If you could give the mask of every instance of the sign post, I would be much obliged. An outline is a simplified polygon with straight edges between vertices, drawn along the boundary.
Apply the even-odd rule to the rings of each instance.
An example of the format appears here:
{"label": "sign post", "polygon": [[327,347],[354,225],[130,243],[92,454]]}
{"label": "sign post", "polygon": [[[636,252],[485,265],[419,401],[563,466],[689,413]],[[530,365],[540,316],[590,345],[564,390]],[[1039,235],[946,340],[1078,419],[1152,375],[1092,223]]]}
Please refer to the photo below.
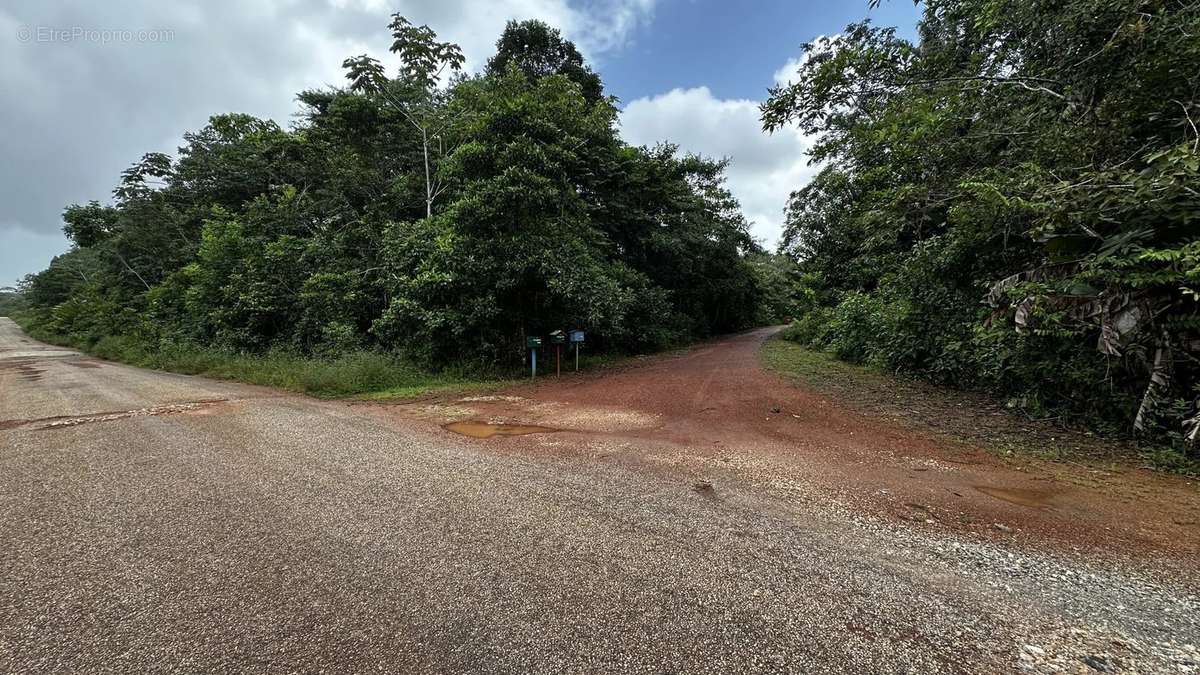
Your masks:
{"label": "sign post", "polygon": [[561,353],[562,345],[566,343],[567,338],[562,330],[557,330],[550,333],[550,337],[551,343],[555,346],[556,358],[556,376],[561,376]]}
{"label": "sign post", "polygon": [[526,346],[531,352],[531,378],[536,378],[537,364],[537,349],[542,345],[542,341],[540,337],[529,336],[526,340]]}
{"label": "sign post", "polygon": [[569,334],[569,341],[574,346],[575,354],[575,371],[578,372],[579,368],[579,351],[581,346],[585,340],[585,333],[581,330],[572,330]]}

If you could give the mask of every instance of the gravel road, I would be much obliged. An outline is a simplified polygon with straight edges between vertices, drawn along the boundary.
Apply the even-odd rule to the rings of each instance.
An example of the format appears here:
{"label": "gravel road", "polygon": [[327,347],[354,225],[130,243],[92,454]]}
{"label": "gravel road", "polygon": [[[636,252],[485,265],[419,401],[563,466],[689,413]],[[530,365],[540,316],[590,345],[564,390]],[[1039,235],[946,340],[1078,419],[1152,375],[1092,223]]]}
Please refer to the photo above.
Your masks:
{"label": "gravel road", "polygon": [[1195,578],[1178,573],[1179,559],[1105,557],[1024,546],[920,526],[863,512],[802,481],[780,483],[729,474],[714,484],[697,482],[693,474],[558,452],[533,453],[500,436],[481,441],[452,434],[416,415],[382,414],[374,407],[317,401],[260,388],[134,369],[32,342],[5,318],[0,323],[0,670],[12,672],[787,672],[826,673],[1055,672],[1200,672],[1200,601]]}

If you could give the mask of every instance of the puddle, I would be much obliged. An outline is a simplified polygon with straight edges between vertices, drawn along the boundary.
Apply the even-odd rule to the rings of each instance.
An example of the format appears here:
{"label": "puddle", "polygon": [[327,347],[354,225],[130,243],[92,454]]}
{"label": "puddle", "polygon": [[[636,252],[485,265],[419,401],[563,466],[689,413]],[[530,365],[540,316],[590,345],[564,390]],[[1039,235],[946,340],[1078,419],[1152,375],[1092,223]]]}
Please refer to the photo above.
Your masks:
{"label": "puddle", "polygon": [[560,430],[555,428],[533,425],[521,425],[501,424],[473,421],[461,421],[447,424],[442,427],[446,430],[475,438],[488,438],[499,435],[512,436],[555,432]]}
{"label": "puddle", "polygon": [[974,485],[974,489],[990,496],[1010,503],[1033,508],[1045,508],[1049,506],[1052,495],[1049,491],[1018,488],[1006,488],[983,485]]}

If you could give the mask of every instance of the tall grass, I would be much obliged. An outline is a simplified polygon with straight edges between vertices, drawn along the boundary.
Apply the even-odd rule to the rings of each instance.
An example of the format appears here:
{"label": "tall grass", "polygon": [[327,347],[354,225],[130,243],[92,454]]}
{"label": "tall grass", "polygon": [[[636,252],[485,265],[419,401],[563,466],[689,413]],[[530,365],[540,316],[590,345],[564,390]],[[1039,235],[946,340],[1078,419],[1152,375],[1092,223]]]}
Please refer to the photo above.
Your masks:
{"label": "tall grass", "polygon": [[[238,381],[303,393],[322,398],[358,397],[376,399],[408,398],[438,389],[477,389],[503,386],[528,377],[528,371],[514,364],[508,368],[467,363],[452,365],[436,370],[425,368],[401,354],[377,350],[362,349],[335,356],[312,356],[285,349],[276,349],[265,352],[238,352],[208,347],[187,342],[153,341],[127,335],[65,335],[48,330],[31,313],[14,313],[13,319],[33,338],[47,343],[74,348],[104,359],[152,369]],[[627,357],[611,353],[585,353],[580,358],[580,370],[603,370],[626,362]],[[539,364],[539,379],[554,375],[554,357],[542,352]],[[573,353],[563,353],[563,373],[568,375],[574,368]]]}
{"label": "tall grass", "polygon": [[[90,345],[58,339],[98,357],[141,367],[268,386],[324,398],[352,397],[369,395],[374,398],[403,397],[441,388],[474,388],[501,381],[493,373],[472,374],[452,369],[436,372],[420,367],[401,355],[369,350],[359,350],[328,358],[312,357],[284,350],[274,350],[263,353],[241,353],[186,344],[166,344],[157,348],[129,336],[106,336]],[[38,335],[42,340],[51,336]]]}

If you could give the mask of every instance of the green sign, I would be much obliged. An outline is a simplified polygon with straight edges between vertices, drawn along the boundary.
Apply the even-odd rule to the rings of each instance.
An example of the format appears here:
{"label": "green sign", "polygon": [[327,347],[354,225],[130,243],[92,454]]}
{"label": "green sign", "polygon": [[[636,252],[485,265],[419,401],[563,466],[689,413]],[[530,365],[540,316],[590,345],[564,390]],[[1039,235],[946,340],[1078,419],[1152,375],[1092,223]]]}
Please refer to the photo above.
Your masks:
{"label": "green sign", "polygon": [[540,337],[530,336],[526,340],[526,346],[531,349],[541,347],[542,345],[542,340]]}
{"label": "green sign", "polygon": [[550,333],[550,338],[551,344],[561,345],[566,343],[566,336],[563,331],[559,330]]}

